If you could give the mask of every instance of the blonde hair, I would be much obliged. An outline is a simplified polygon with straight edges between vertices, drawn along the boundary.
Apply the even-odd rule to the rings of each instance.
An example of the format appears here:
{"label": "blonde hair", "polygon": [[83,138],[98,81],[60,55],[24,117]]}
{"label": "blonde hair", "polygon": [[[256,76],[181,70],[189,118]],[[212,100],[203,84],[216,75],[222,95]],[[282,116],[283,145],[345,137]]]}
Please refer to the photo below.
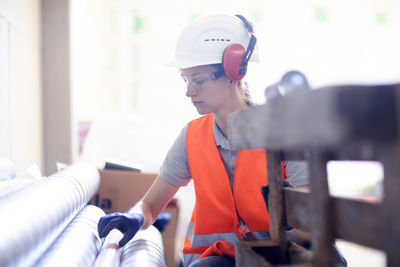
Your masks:
{"label": "blonde hair", "polygon": [[248,85],[246,81],[240,80],[238,83],[238,85],[239,91],[244,100],[247,105],[251,107],[251,106],[255,106],[255,104],[252,99],[250,92],[248,88]]}
{"label": "blonde hair", "polygon": [[[238,81],[238,86],[240,95],[242,96],[245,102],[248,106],[254,106],[256,105],[253,101],[249,90],[247,82],[243,80],[239,80],[241,81]],[[223,65],[221,64],[213,64],[209,65],[215,67],[217,71],[222,70],[223,70]]]}

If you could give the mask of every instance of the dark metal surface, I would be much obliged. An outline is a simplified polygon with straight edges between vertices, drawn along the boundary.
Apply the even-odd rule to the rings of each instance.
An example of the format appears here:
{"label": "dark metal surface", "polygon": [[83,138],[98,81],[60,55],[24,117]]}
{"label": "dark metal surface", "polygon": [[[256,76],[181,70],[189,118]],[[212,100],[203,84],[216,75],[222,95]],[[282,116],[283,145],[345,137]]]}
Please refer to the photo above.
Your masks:
{"label": "dark metal surface", "polygon": [[50,245],[64,229],[75,216],[88,202],[97,190],[100,180],[99,174],[96,168],[90,164],[82,163],[77,163],[63,170],[40,181],[25,187],[0,199],[0,212],[1,216],[0,225],[1,236],[0,241],[0,266],[31,266]]}

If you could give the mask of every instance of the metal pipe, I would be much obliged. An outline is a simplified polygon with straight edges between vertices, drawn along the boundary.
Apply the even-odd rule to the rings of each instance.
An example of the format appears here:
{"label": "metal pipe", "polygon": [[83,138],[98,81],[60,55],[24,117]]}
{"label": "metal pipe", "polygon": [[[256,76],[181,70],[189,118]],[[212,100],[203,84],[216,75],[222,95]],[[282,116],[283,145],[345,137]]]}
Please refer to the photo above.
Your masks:
{"label": "metal pipe", "polygon": [[20,189],[35,182],[35,180],[33,179],[20,179],[16,178],[18,179],[13,179],[0,181],[0,198],[4,197],[4,196]]}
{"label": "metal pipe", "polygon": [[16,177],[16,173],[14,165],[9,159],[5,158],[0,158],[0,181],[2,180],[6,180],[15,178]]}
{"label": "metal pipe", "polygon": [[57,237],[75,216],[88,202],[97,190],[100,182],[99,173],[95,167],[86,163],[76,163],[57,173],[5,196],[0,199],[0,213],[2,217],[0,221],[0,229],[1,233],[0,244],[0,266],[31,266],[50,245]]}
{"label": "metal pipe", "polygon": [[119,241],[122,239],[123,235],[119,230],[115,229],[114,229],[110,231],[110,232],[106,237],[100,252],[96,259],[95,263],[94,263],[93,267],[119,267],[120,265],[121,250],[119,246],[118,245]]}
{"label": "metal pipe", "polygon": [[121,255],[121,267],[131,266],[152,267],[164,267],[166,266],[163,249],[162,239],[161,234],[153,225],[148,228],[140,231],[123,247]]}
{"label": "metal pipe", "polygon": [[100,218],[106,214],[99,207],[92,205],[86,205],[64,230],[61,234],[40,258],[40,260],[33,265],[36,267],[43,267],[47,266],[51,267],[56,266],[60,266],[83,267],[92,266],[102,246],[102,242],[97,231],[97,224]]}

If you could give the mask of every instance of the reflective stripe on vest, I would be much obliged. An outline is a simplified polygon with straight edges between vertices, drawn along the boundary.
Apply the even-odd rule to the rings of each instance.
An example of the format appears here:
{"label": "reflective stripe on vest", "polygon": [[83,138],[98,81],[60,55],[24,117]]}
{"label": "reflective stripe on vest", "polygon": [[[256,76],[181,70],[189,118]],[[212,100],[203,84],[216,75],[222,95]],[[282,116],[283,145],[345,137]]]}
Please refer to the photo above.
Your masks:
{"label": "reflective stripe on vest", "polygon": [[[193,226],[194,226],[192,222],[190,222],[188,227],[186,236],[189,241],[190,242],[192,247],[199,247],[208,246],[213,243],[219,240],[224,240],[231,244],[234,247],[235,243],[241,241],[241,240],[235,232],[225,233],[215,233],[198,235],[194,235],[193,230]],[[269,240],[270,236],[268,232],[265,232],[255,231],[253,232],[252,232],[256,240]]]}
{"label": "reflective stripe on vest", "polygon": [[214,121],[213,115],[209,114],[189,123],[186,139],[186,145],[189,169],[194,182],[196,197],[195,207],[192,214],[191,223],[192,230],[189,229],[188,235],[185,241],[184,254],[197,254],[202,253],[200,247],[206,248],[219,240],[224,240],[233,245],[242,238],[238,227],[238,221],[237,212],[256,238],[268,239],[269,219],[264,200],[261,193],[261,186],[267,185],[266,160],[265,151],[260,149],[256,150],[242,150],[238,152],[235,167],[233,193],[230,186],[228,176],[215,143],[213,131]]}

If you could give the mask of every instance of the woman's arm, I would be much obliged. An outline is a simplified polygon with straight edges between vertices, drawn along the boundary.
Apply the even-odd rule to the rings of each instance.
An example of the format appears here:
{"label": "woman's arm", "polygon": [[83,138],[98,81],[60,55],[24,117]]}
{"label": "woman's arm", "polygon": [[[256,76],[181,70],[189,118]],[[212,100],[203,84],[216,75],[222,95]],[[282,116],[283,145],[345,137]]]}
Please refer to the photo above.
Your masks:
{"label": "woman's arm", "polygon": [[175,186],[170,184],[163,179],[159,175],[157,177],[140,202],[137,203],[133,208],[129,210],[129,213],[139,213],[143,214],[144,219],[144,223],[141,228],[145,229],[154,223],[158,216],[163,210],[171,200],[179,188],[179,186]]}

